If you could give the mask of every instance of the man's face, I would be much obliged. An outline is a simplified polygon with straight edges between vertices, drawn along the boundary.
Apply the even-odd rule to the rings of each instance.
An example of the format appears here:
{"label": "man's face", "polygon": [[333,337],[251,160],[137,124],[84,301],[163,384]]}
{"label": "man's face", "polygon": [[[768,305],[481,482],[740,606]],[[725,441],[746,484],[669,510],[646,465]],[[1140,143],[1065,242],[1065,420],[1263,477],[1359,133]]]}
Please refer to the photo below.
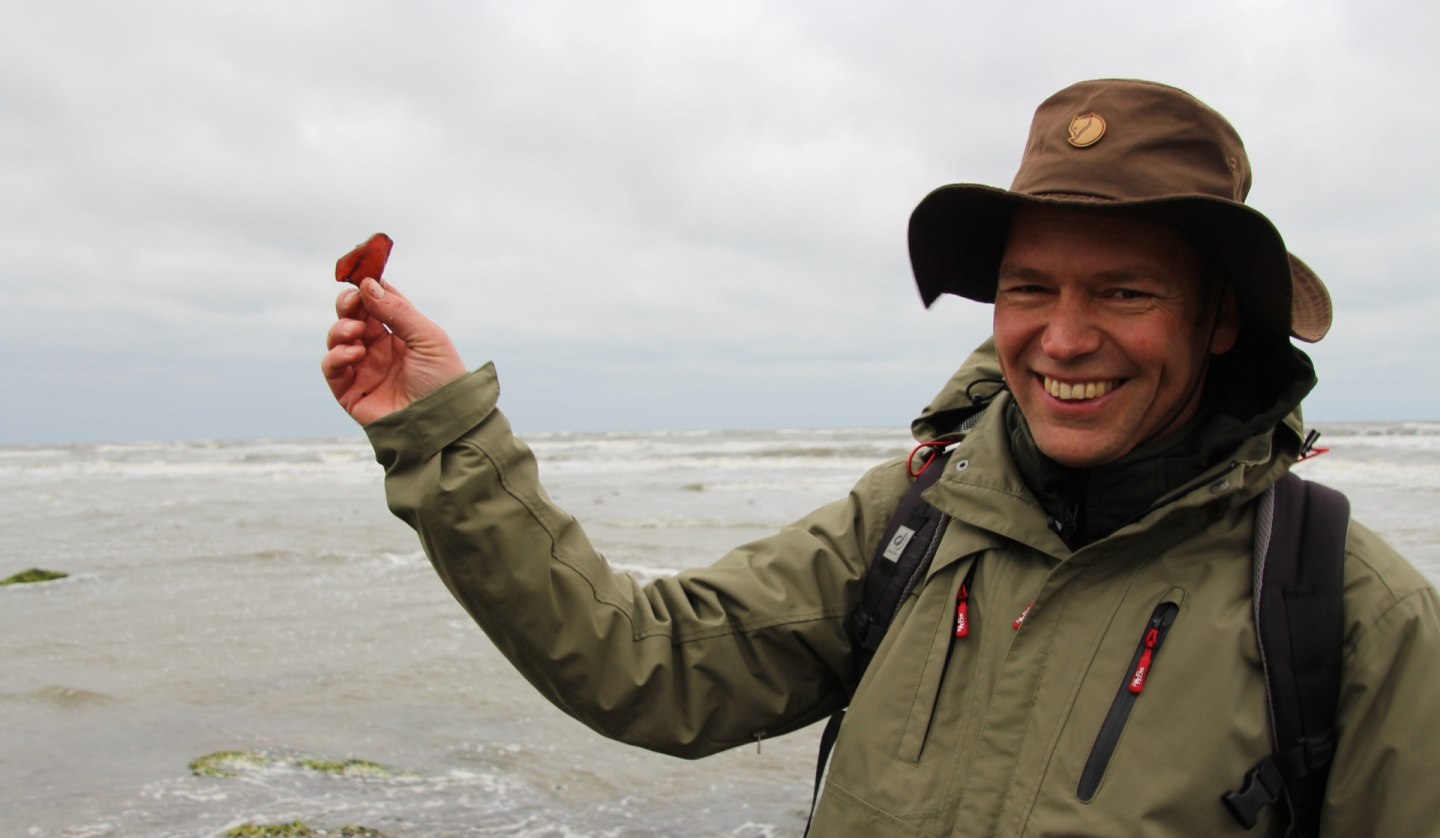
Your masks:
{"label": "man's face", "polygon": [[1162,438],[1183,426],[1198,409],[1208,354],[1222,354],[1234,346],[1239,324],[1232,302],[1217,306],[1206,301],[1198,255],[1174,228],[1159,222],[1062,208],[1024,207],[1014,217],[1001,266],[994,312],[994,339],[1005,377],[1042,453],[1069,467],[1087,467],[1114,461],[1144,443]]}

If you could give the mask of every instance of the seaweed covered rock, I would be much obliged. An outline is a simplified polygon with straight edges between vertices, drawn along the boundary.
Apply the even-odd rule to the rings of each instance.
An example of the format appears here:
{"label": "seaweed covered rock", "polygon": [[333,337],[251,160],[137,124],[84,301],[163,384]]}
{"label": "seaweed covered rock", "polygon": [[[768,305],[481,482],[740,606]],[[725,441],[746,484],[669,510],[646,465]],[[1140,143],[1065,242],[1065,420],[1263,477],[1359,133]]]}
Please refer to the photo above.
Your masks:
{"label": "seaweed covered rock", "polygon": [[383,833],[369,827],[348,825],[328,830],[314,828],[300,821],[277,824],[258,824],[248,823],[232,828],[225,833],[226,838],[387,838]]}
{"label": "seaweed covered rock", "polygon": [[193,775],[207,777],[233,777],[244,771],[251,771],[264,767],[270,763],[270,759],[264,755],[240,751],[220,751],[190,761],[188,768]]}
{"label": "seaweed covered rock", "polygon": [[256,824],[248,823],[232,828],[225,833],[226,838],[318,838],[318,833],[303,822],[296,821],[282,824]]}
{"label": "seaweed covered rock", "polygon": [[297,768],[320,773],[351,778],[371,778],[392,776],[392,772],[381,764],[366,760],[353,758],[341,761],[326,760],[313,758],[296,758],[277,757],[262,753],[243,751],[220,751],[192,760],[188,767],[193,775],[205,777],[233,777],[248,771],[253,771],[273,766]]}
{"label": "seaweed covered rock", "polygon": [[367,760],[355,759],[349,759],[342,762],[313,759],[300,759],[297,763],[300,767],[323,773],[353,777],[381,777],[390,776],[391,772],[382,765]]}
{"label": "seaweed covered rock", "polygon": [[31,568],[11,576],[0,581],[0,586],[44,582],[65,578],[69,575],[64,572],[44,570],[37,568]]}

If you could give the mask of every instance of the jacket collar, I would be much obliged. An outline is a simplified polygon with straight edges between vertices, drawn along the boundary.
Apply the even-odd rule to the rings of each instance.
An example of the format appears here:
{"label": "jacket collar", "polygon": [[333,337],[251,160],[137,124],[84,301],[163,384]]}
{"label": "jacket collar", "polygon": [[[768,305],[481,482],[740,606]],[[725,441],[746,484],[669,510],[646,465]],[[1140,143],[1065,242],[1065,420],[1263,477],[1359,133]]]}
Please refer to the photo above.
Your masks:
{"label": "jacket collar", "polygon": [[946,471],[926,493],[924,498],[953,521],[931,567],[931,573],[976,552],[1016,542],[1061,563],[1083,554],[1105,553],[1122,541],[1161,539],[1169,543],[1197,531],[1229,510],[1257,498],[1289,468],[1298,455],[1302,435],[1298,414],[1270,432],[1256,434],[1240,442],[1227,457],[1161,497],[1133,521],[1083,547],[1072,550],[1047,523],[1048,516],[1027,485],[1012,455],[1005,413],[1012,400],[1007,392],[996,398],[973,428],[959,440],[946,464]]}
{"label": "jacket collar", "polygon": [[[1242,503],[1261,493],[1296,460],[1303,435],[1299,404],[1315,383],[1312,362],[1287,340],[1245,332],[1233,351],[1212,360],[1212,381],[1218,381],[1210,415],[1198,432],[1204,438],[1203,457],[1180,477],[1151,488],[1153,503],[1137,505],[1115,530],[1092,542],[1097,547],[1157,524],[1188,508],[1214,510],[1221,501]],[[959,440],[959,446],[947,464],[947,473],[925,495],[936,507],[975,532],[1019,542],[1062,561],[1074,552],[1046,524],[1047,514],[1017,464],[1005,415],[1012,401],[1001,380],[992,340],[986,340],[969,357],[911,426],[917,440]],[[967,433],[954,432],[960,422],[983,410],[978,425]],[[945,556],[937,556],[937,566],[946,562]]]}

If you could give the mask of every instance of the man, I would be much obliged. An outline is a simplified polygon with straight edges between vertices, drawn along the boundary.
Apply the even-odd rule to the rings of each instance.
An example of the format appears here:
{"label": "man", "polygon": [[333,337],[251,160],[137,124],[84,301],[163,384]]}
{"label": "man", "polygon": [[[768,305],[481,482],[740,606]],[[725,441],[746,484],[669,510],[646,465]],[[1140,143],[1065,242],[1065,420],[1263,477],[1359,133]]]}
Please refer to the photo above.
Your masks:
{"label": "man", "polygon": [[[390,508],[415,528],[443,581],[520,671],[558,706],[608,737],[691,758],[802,727],[850,704],[811,831],[818,835],[1242,835],[1219,797],[1272,749],[1252,605],[1252,552],[1257,502],[1302,450],[1298,408],[1315,375],[1290,339],[1319,340],[1330,324],[1327,292],[1262,215],[1243,204],[1251,179],[1241,140],[1219,114],[1177,89],[1135,81],[1096,81],[1068,87],[1040,106],[1012,189],[955,184],[928,195],[911,217],[910,253],[924,301],[947,292],[994,304],[994,342],[974,354],[915,425],[918,438],[955,444],[944,473],[925,497],[950,519],[930,564],[858,685],[846,617],[856,610],[866,569],[910,479],[904,460],[877,466],[843,499],[717,562],[643,587],[610,569],[538,485],[534,460],[500,415],[493,367],[468,374],[443,332],[390,288],[371,281],[341,296],[323,370],[339,402],[365,427],[384,467]],[[1440,681],[1429,670],[1440,643],[1436,595],[1424,579],[1368,530],[1352,525],[1345,557],[1344,638],[1337,746],[1321,820],[1324,835],[1417,834],[1437,831],[1437,751],[1413,741],[1440,722]],[[1005,383],[971,429],[959,425],[1001,376]],[[1134,657],[1149,648],[1142,690],[1125,689]],[[1281,834],[1284,816],[1264,810],[1256,834]],[[956,630],[958,604],[968,609],[967,631]]]}

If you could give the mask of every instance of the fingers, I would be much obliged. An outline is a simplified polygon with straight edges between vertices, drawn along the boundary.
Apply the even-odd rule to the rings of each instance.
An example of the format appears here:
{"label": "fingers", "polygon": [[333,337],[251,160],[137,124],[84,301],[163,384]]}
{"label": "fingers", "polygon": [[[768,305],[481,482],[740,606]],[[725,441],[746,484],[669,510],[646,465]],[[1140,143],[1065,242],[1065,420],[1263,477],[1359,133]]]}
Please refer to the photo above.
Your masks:
{"label": "fingers", "polygon": [[407,324],[415,322],[418,313],[405,297],[389,283],[371,278],[365,278],[358,287],[346,287],[336,299],[336,314],[342,320],[352,320],[361,321],[372,317],[390,328],[395,321]]}
{"label": "fingers", "polygon": [[359,290],[354,287],[347,286],[339,295],[336,302],[336,315],[341,318],[357,318],[363,316],[364,311]]}
{"label": "fingers", "polygon": [[360,320],[346,318],[338,320],[332,325],[327,333],[327,348],[331,349],[344,344],[354,344],[363,340],[366,329],[366,324]]}
{"label": "fingers", "polygon": [[356,375],[355,366],[364,356],[366,351],[363,346],[352,344],[346,344],[332,347],[321,360],[321,371],[337,401],[348,390]]}
{"label": "fingers", "polygon": [[444,339],[444,334],[440,327],[422,314],[401,294],[389,283],[368,278],[361,282],[360,296],[365,310],[408,345],[417,341],[430,342]]}
{"label": "fingers", "polygon": [[386,328],[368,311],[358,288],[348,287],[338,295],[336,302],[336,313],[339,320],[331,328],[328,338],[328,345],[333,347],[339,343],[350,341],[360,341],[368,344],[387,334]]}

